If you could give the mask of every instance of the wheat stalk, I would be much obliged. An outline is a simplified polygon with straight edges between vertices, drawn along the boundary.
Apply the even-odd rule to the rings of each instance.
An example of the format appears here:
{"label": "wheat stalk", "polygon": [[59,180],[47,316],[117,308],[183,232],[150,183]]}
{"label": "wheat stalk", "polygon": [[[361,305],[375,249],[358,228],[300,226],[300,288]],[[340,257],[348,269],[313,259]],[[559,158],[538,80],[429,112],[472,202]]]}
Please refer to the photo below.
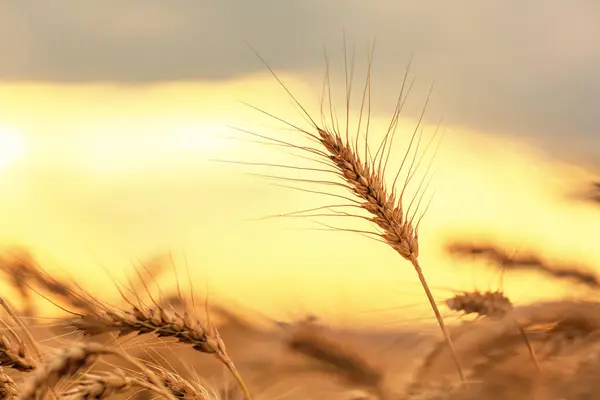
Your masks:
{"label": "wheat stalk", "polygon": [[[272,138],[274,142],[297,148],[321,157],[328,165],[332,166],[344,183],[335,182],[334,184],[346,188],[360,200],[357,206],[371,214],[371,218],[366,218],[384,231],[377,235],[401,256],[412,264],[427,297],[451,354],[457,371],[463,382],[465,377],[447,328],[426,280],[419,262],[418,222],[413,224],[416,213],[411,216],[407,215],[412,203],[406,209],[403,200],[404,190],[415,172],[411,173],[414,161],[411,165],[402,191],[397,195],[395,185],[399,172],[390,191],[386,188],[384,176],[390,151],[400,112],[404,103],[401,92],[388,130],[374,158],[369,161],[368,153],[368,122],[365,137],[365,161],[361,159],[358,147],[358,134],[355,145],[349,138],[348,128],[350,92],[348,80],[346,83],[347,97],[345,139],[341,134],[331,106],[332,129],[317,124],[311,116],[261,56],[253,49],[255,53],[303,113],[310,121],[315,132],[310,132],[256,108],[255,109],[283,122],[304,134],[310,139],[320,144],[327,152],[309,147],[296,146]],[[370,64],[369,62],[369,74],[363,95],[363,108],[367,89],[370,97]],[[359,118],[359,133],[363,109],[362,106]],[[412,139],[414,139],[421,122],[420,119]]]}

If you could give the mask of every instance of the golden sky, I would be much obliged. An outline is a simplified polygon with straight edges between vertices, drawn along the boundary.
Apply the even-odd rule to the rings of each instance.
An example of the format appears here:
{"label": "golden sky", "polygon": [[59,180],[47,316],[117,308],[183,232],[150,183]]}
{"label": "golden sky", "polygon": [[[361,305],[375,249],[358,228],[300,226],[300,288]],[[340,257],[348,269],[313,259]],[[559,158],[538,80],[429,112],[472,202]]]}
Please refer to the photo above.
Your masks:
{"label": "golden sky", "polygon": [[[355,228],[353,221],[324,218],[282,218],[256,221],[262,217],[340,202],[335,199],[276,186],[278,182],[247,174],[258,173],[306,178],[305,172],[215,162],[221,160],[306,165],[306,162],[268,146],[250,142],[255,139],[228,127],[232,125],[295,143],[300,136],[239,102],[243,100],[300,125],[303,119],[271,76],[259,74],[226,81],[126,86],[98,84],[2,84],[0,92],[0,237],[6,246],[21,245],[32,250],[48,270],[71,274],[96,294],[115,295],[104,267],[122,279],[135,261],[171,251],[183,282],[187,260],[196,289],[203,290],[207,284],[212,296],[245,304],[249,308],[277,316],[288,316],[310,311],[344,321],[359,320],[378,324],[429,315],[411,266],[385,245],[356,234],[324,231],[314,221]],[[594,175],[575,165],[568,165],[541,152],[533,144],[503,136],[446,126],[431,185],[433,201],[421,228],[421,263],[439,299],[450,294],[442,288],[467,289],[496,289],[496,271],[447,257],[442,250],[445,242],[456,239],[493,240],[510,248],[536,251],[551,260],[600,265],[600,253],[595,234],[600,227],[600,211],[590,205],[569,200],[567,195],[588,182]],[[503,281],[506,292],[517,303],[573,293],[569,286],[552,283],[534,274],[508,274]],[[320,92],[295,75],[282,76],[299,98],[313,110],[317,110]],[[415,122],[403,120],[392,160],[398,164]],[[389,119],[383,110],[373,110],[372,132],[383,132]],[[384,313],[363,313],[370,310],[418,303],[423,305]]]}

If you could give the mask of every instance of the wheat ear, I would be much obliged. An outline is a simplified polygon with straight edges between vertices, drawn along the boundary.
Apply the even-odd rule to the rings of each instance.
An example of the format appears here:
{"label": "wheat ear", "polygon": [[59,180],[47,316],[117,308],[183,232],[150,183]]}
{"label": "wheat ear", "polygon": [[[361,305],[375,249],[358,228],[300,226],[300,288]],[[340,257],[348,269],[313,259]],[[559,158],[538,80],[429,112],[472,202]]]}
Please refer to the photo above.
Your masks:
{"label": "wheat ear", "polygon": [[[345,139],[340,133],[339,125],[335,119],[331,104],[330,111],[332,125],[331,129],[318,125],[311,116],[256,50],[252,49],[258,57],[312,124],[313,132],[309,132],[259,109],[256,109],[288,125],[306,135],[310,140],[320,143],[326,151],[309,147],[295,146],[272,138],[273,142],[296,148],[322,158],[320,161],[334,167],[336,174],[346,183],[334,182],[326,182],[346,188],[361,201],[356,205],[372,215],[368,219],[384,231],[378,236],[412,264],[427,297],[451,354],[457,371],[460,377],[464,382],[465,376],[447,328],[426,280],[419,262],[418,223],[413,225],[416,212],[411,217],[407,214],[413,204],[412,202],[405,211],[403,201],[404,190],[413,176],[414,158],[411,164],[402,192],[397,196],[395,192],[395,184],[405,162],[403,162],[394,181],[391,192],[386,189],[385,180],[385,172],[400,112],[404,103],[402,95],[404,83],[388,130],[374,158],[369,162],[368,139],[368,121],[365,136],[365,161],[361,160],[358,147],[358,136],[360,132],[360,122],[367,92],[370,97],[370,62],[369,73],[365,87],[356,143],[351,142],[348,134],[350,91],[350,82],[346,82],[347,99]],[[423,114],[413,134],[413,140],[418,132]],[[325,81],[329,84],[329,75]]]}
{"label": "wheat ear", "polygon": [[12,378],[5,373],[0,366],[0,398],[3,399],[8,399],[8,400],[16,398],[18,395],[18,388]]}
{"label": "wheat ear", "polygon": [[[465,314],[476,314],[479,316],[493,318],[505,318],[513,308],[513,305],[509,298],[501,291],[490,291],[484,292],[474,291],[472,292],[464,292],[446,300],[446,304],[451,310],[461,312]],[[509,316],[516,326],[520,333],[526,345],[533,363],[537,371],[540,372],[540,368],[538,360],[532,345],[525,331],[519,322],[511,316]]]}
{"label": "wheat ear", "polygon": [[194,385],[176,374],[170,372],[163,368],[157,368],[156,375],[167,389],[177,398],[184,398],[190,400],[209,400],[209,393],[202,387]]}
{"label": "wheat ear", "polygon": [[[160,395],[164,395],[164,391],[152,384],[150,378],[147,382],[139,379],[127,376],[123,371],[119,370],[115,372],[103,372],[96,374],[89,373],[84,375],[75,387],[68,391],[62,393],[62,396],[69,400],[98,399],[104,399],[114,395],[121,394],[133,387],[138,387],[147,389]],[[166,389],[172,393],[171,389],[167,388]]]}
{"label": "wheat ear", "polygon": [[171,312],[160,307],[153,308],[134,306],[132,311],[117,310],[99,306],[93,314],[84,315],[80,318],[72,320],[71,324],[78,330],[87,335],[96,335],[108,332],[118,332],[120,336],[135,332],[140,334],[153,333],[160,337],[175,337],[179,342],[191,345],[195,350],[216,356],[229,370],[236,380],[247,400],[251,400],[251,394],[235,365],[227,353],[225,345],[216,328],[212,327],[205,327],[200,321],[193,319],[187,311],[182,315],[176,312]]}
{"label": "wheat ear", "polygon": [[75,375],[78,371],[94,362],[99,356],[106,355],[115,355],[129,362],[137,367],[152,380],[153,383],[163,396],[171,400],[176,400],[174,396],[166,390],[158,378],[145,366],[125,353],[118,350],[108,348],[96,343],[80,343],[65,348],[60,351],[46,363],[41,365],[34,374],[25,380],[20,396],[20,400],[35,400],[43,396],[58,383],[61,379]]}
{"label": "wheat ear", "polygon": [[[41,358],[41,353],[34,338],[29,330],[21,320],[14,312],[7,301],[0,297],[0,306],[4,308],[13,320],[21,329],[23,333],[27,338],[36,354],[38,358]],[[24,352],[25,347],[19,336],[10,328],[16,338],[20,341],[20,345]],[[4,322],[2,323],[6,326]]]}
{"label": "wheat ear", "polygon": [[33,359],[30,358],[27,354],[24,347],[19,343],[15,343],[9,339],[6,335],[0,334],[0,366],[10,367],[11,368],[22,371],[30,371],[35,369],[36,365]]}
{"label": "wheat ear", "polygon": [[381,400],[388,400],[394,398],[385,384],[385,372],[372,365],[359,354],[338,342],[330,340],[311,327],[299,327],[292,334],[287,343],[288,347],[293,351],[317,361],[328,368],[331,372],[335,373],[348,382],[366,388],[376,395]]}
{"label": "wheat ear", "polygon": [[486,316],[492,318],[503,318],[508,312],[512,310],[513,306],[510,300],[500,291],[488,291],[484,292],[474,291],[472,292],[463,292],[445,300],[445,303],[452,311],[461,312],[465,314],[476,314],[479,316]]}
{"label": "wheat ear", "polygon": [[[76,286],[64,279],[57,279],[46,272],[42,268],[34,259],[31,255],[23,252],[19,255],[15,255],[10,259],[4,258],[0,260],[0,270],[4,271],[10,278],[22,294],[24,301],[29,301],[29,290],[34,290],[33,287],[36,286],[46,292],[51,294],[53,298],[59,298],[77,309],[86,309],[90,303],[89,299],[82,298],[78,298],[76,294],[77,290]],[[30,312],[34,312],[32,304]]]}

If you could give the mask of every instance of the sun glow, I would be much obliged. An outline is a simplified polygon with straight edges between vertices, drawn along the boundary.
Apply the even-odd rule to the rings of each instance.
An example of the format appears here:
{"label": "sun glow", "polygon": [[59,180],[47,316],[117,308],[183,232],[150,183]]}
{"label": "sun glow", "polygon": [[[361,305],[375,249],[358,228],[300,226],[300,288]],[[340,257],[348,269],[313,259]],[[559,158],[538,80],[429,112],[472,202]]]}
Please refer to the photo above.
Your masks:
{"label": "sun glow", "polygon": [[[287,147],[269,145],[249,132],[296,144],[304,144],[289,127],[237,102],[240,98],[301,127],[307,126],[293,104],[281,100],[279,87],[258,76],[243,80],[216,84],[194,83],[146,87],[62,86],[5,86],[0,93],[0,109],[11,111],[0,124],[0,187],[6,188],[0,197],[1,245],[23,244],[46,268],[63,268],[83,285],[94,285],[99,276],[107,277],[101,265],[114,266],[116,275],[138,263],[134,259],[173,253],[174,263],[183,273],[189,264],[195,288],[210,284],[210,294],[280,319],[305,311],[338,321],[398,327],[390,322],[431,316],[414,273],[387,246],[359,235],[343,235],[321,230],[317,223],[358,230],[373,229],[360,219],[262,218],[344,202],[310,192],[291,190],[288,186],[346,195],[329,187],[274,181],[273,176],[321,181],[329,178],[312,161],[293,156]],[[414,189],[435,153],[433,182],[423,201],[423,207],[433,199],[421,226],[421,262],[436,296],[445,296],[446,290],[498,289],[496,269],[487,262],[456,259],[445,250],[449,243],[495,244],[508,253],[535,254],[551,264],[600,266],[600,250],[596,239],[600,216],[597,205],[571,199],[570,193],[600,179],[596,174],[559,162],[533,144],[502,135],[449,127],[438,152],[429,151],[415,177]],[[575,288],[533,274],[508,273],[502,277],[502,288],[516,304],[580,293]],[[402,119],[387,171],[398,169],[414,128],[414,122]],[[291,76],[283,78],[318,119],[320,91]],[[371,140],[375,147],[389,128],[389,113],[376,110],[370,121]],[[423,144],[428,142],[438,126],[426,126]],[[249,162],[243,165],[215,161]],[[393,314],[403,304],[402,315]],[[390,308],[390,312],[366,312]],[[357,106],[349,117],[361,112]]]}
{"label": "sun glow", "polygon": [[0,172],[15,162],[24,153],[24,142],[18,133],[10,128],[5,126],[0,126]]}

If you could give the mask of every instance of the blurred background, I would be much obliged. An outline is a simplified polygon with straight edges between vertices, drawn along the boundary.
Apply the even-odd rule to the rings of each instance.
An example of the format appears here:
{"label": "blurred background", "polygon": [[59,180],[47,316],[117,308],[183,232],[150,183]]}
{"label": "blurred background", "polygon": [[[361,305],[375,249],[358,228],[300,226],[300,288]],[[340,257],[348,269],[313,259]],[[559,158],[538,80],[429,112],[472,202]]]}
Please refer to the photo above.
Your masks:
{"label": "blurred background", "polygon": [[[600,138],[597,127],[600,57],[600,4],[590,1],[474,2],[310,1],[103,1],[56,0],[50,4],[14,0],[0,3],[0,238],[7,249],[18,245],[31,251],[48,271],[68,275],[106,299],[116,295],[109,275],[129,274],[134,265],[153,256],[171,254],[180,281],[211,293],[211,297],[284,319],[309,312],[340,322],[386,326],[430,318],[427,306],[411,267],[387,246],[356,234],[323,230],[319,222],[353,228],[353,221],[324,218],[259,218],[332,204],[332,198],[273,185],[307,186],[248,175],[256,173],[300,178],[315,177],[305,172],[226,163],[220,161],[256,162],[303,166],[311,164],[262,143],[240,129],[294,143],[303,143],[301,136],[285,125],[241,103],[247,103],[307,129],[306,120],[247,44],[251,43],[306,108],[318,118],[327,54],[337,116],[344,122],[344,36],[355,79],[351,131],[356,129],[371,44],[375,41],[371,126],[373,144],[386,132],[407,66],[412,59],[409,82],[415,78],[390,158],[397,169],[433,81],[434,86],[424,123],[424,139],[443,132],[438,153],[430,152],[436,168],[424,202],[433,199],[420,229],[422,266],[439,299],[452,295],[451,290],[502,289],[517,303],[581,294],[581,287],[552,281],[535,272],[511,272],[501,276],[493,262],[459,259],[446,251],[450,243],[490,243],[512,253],[534,253],[549,263],[576,265],[594,272],[600,258],[597,236],[600,225],[600,205],[595,198]],[[173,288],[173,274],[160,285]]]}

